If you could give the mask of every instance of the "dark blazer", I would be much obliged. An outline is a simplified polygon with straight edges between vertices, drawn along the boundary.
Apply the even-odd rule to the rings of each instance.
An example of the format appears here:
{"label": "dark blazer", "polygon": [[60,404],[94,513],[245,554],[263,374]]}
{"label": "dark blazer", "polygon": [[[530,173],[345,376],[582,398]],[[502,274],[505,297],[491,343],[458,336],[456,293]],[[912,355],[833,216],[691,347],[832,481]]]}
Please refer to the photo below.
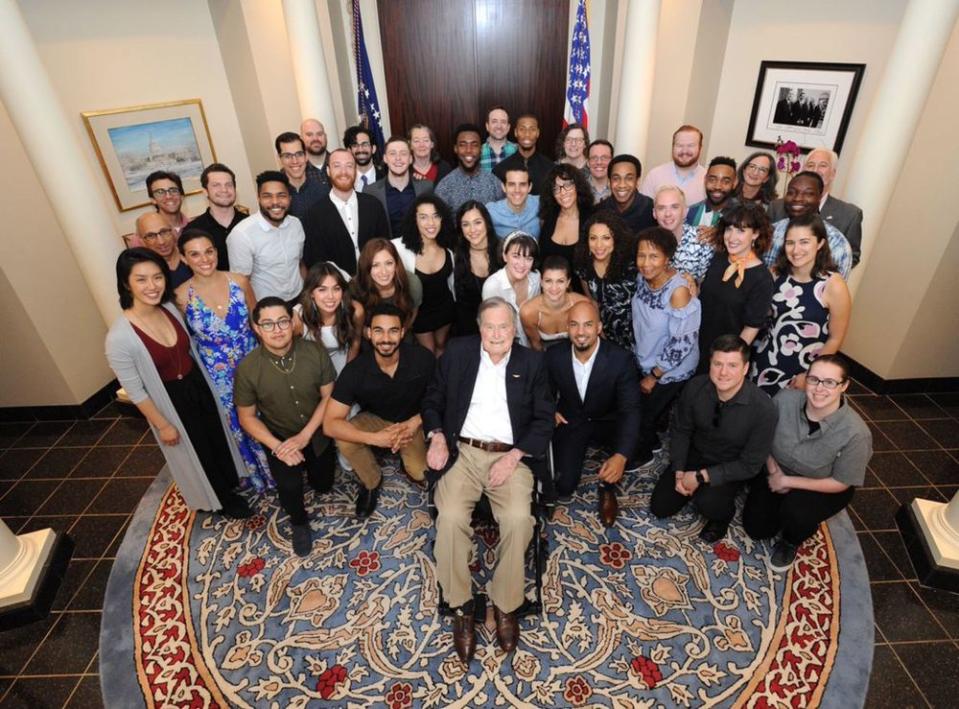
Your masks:
{"label": "dark blazer", "polygon": [[[451,466],[458,452],[457,441],[471,402],[480,363],[481,340],[479,336],[452,338],[438,362],[433,379],[428,387],[422,403],[423,431],[428,432],[441,429],[446,439],[451,456],[445,469]],[[506,372],[507,401],[515,447],[534,459],[545,455],[553,431],[555,410],[541,353],[513,344]]]}
{"label": "dark blazer", "polygon": [[[852,250],[853,260],[853,266],[859,263],[861,255],[862,227],[863,212],[857,205],[836,198],[829,194],[820,211],[820,215],[823,220],[842,232],[848,241]],[[769,210],[770,222],[774,223],[788,216],[785,211],[783,199],[776,199],[770,203]]]}
{"label": "dark blazer", "polygon": [[[329,260],[354,277],[357,270],[357,261],[352,239],[336,207],[327,195],[307,211],[303,221],[305,236],[303,260],[307,268],[318,262]],[[360,249],[370,240],[378,237],[389,239],[389,220],[383,207],[375,197],[362,193],[357,193],[358,206],[358,245]]]}
{"label": "dark blazer", "polygon": [[[600,338],[599,348],[587,385],[585,401],[580,398],[573,371],[571,345],[556,345],[547,350],[544,357],[551,387],[558,397],[557,410],[567,421],[570,427],[590,423],[612,426],[616,429],[614,452],[631,459],[635,451],[640,424],[640,386],[634,356],[614,343]],[[559,427],[555,435],[559,436],[564,427]]]}
{"label": "dark blazer", "polygon": [[[389,211],[386,194],[386,189],[388,182],[388,177],[384,177],[370,185],[362,193],[378,198],[388,216]],[[416,180],[411,178],[411,182],[413,186],[415,197],[419,197],[420,195],[432,193],[433,189],[433,184],[427,180]],[[393,238],[392,227],[388,219],[387,224],[390,229],[390,234],[389,238]]]}

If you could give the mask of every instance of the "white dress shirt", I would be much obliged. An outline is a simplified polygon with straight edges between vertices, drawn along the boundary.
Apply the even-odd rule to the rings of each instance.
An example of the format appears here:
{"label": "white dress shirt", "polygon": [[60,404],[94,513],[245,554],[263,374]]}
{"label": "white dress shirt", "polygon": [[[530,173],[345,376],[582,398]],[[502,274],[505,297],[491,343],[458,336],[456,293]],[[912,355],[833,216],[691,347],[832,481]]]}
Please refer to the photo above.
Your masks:
{"label": "white dress shirt", "polygon": [[331,190],[329,193],[329,198],[336,208],[344,225],[348,232],[353,243],[356,257],[358,258],[359,254],[358,239],[358,200],[355,191],[351,192],[349,198],[344,201]]}
{"label": "white dress shirt", "polygon": [[507,403],[506,384],[506,371],[511,353],[507,353],[498,364],[494,364],[487,352],[481,348],[480,363],[467,415],[460,432],[460,436],[486,441],[495,441],[510,445],[514,443],[509,411]]}
{"label": "white dress shirt", "polygon": [[581,362],[576,355],[575,348],[571,346],[571,352],[573,371],[576,384],[581,399],[584,403],[589,380],[597,355],[600,344],[597,340],[596,346],[586,362]]}
{"label": "white dress shirt", "polygon": [[[371,162],[367,171],[362,173],[358,165],[354,185],[354,189],[358,192],[362,192],[366,186],[368,186],[377,181],[375,165]],[[363,180],[364,176],[366,179],[366,184],[364,184]]]}
{"label": "white dress shirt", "polygon": [[230,233],[227,243],[231,270],[250,277],[251,285],[257,299],[269,296],[276,296],[288,301],[298,296],[304,284],[300,271],[305,235],[300,219],[288,215],[278,227],[273,226],[258,211],[238,223]]}

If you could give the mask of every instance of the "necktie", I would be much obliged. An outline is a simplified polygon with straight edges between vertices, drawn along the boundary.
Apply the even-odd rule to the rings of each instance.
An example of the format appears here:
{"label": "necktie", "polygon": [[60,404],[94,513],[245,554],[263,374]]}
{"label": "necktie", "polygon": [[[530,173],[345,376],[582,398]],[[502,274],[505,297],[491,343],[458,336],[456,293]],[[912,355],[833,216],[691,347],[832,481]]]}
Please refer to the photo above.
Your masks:
{"label": "necktie", "polygon": [[365,187],[367,186],[368,182],[367,176],[363,175],[362,177],[361,175],[361,191],[365,191]]}

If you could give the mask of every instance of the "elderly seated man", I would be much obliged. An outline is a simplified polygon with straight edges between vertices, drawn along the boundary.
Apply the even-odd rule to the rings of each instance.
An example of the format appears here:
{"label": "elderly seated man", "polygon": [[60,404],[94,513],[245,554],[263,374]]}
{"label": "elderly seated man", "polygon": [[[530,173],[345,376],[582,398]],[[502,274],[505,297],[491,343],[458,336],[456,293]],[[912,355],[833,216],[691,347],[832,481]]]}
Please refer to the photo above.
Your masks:
{"label": "elderly seated man", "polygon": [[441,471],[436,487],[435,501],[438,512],[435,551],[439,584],[450,607],[455,609],[453,635],[456,653],[467,664],[476,648],[469,559],[472,548],[470,517],[479,498],[486,494],[500,529],[497,564],[488,594],[494,605],[498,642],[506,653],[517,645],[519,633],[515,612],[523,603],[525,587],[525,552],[532,538],[534,524],[531,509],[534,476],[524,459],[545,455],[553,427],[554,407],[541,354],[514,343],[517,315],[513,307],[501,297],[485,299],[478,311],[480,335],[453,339],[442,356],[423,401],[422,422],[430,440],[426,461],[432,471]]}

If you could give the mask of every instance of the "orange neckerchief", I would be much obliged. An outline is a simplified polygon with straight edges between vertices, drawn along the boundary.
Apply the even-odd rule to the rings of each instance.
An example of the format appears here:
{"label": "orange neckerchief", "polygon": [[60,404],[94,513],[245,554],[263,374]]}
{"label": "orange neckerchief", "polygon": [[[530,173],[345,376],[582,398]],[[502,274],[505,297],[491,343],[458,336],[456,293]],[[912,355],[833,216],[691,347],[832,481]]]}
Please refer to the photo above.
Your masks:
{"label": "orange neckerchief", "polygon": [[737,289],[741,286],[744,280],[746,265],[752,258],[756,258],[754,251],[750,250],[746,255],[738,258],[730,257],[730,264],[723,274],[722,281],[726,283],[735,273],[736,277],[734,284]]}

